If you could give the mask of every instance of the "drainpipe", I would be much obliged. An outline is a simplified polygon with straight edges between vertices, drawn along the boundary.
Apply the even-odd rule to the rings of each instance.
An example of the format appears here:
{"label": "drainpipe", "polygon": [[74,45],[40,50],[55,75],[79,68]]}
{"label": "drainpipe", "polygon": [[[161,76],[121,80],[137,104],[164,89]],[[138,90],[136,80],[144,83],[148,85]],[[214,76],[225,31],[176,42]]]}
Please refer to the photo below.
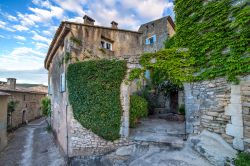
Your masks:
{"label": "drainpipe", "polygon": [[66,142],[67,141],[66,145],[67,143],[66,147],[67,145],[66,149],[67,147],[67,153],[66,151],[67,155],[66,153],[67,157],[66,155],[67,159],[67,164],[69,161],[69,153],[68,148],[69,150],[68,144],[69,146],[68,133],[68,120],[67,122],[68,116],[68,102],[66,105],[66,140],[67,138]]}

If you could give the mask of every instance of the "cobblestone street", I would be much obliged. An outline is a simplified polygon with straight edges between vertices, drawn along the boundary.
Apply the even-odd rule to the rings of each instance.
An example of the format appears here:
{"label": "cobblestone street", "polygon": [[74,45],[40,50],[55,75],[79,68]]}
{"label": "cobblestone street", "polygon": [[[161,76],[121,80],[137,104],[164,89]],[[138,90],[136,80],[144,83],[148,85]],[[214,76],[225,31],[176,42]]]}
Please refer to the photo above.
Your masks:
{"label": "cobblestone street", "polygon": [[26,126],[22,127],[18,129],[12,134],[7,147],[0,153],[0,165],[3,166],[61,166],[65,165],[65,161],[53,139],[53,135],[48,133],[46,130],[46,123],[43,118],[30,123]]}

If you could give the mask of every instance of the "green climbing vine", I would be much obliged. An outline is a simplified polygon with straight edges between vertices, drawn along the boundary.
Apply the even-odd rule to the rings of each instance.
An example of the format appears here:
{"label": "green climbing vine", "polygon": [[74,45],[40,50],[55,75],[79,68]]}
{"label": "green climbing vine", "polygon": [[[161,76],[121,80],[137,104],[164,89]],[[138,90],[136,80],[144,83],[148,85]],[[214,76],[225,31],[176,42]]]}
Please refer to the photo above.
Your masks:
{"label": "green climbing vine", "polygon": [[240,0],[242,1],[230,0],[202,1],[197,0],[175,0],[176,23],[177,31],[174,41],[175,46],[189,49],[191,57],[195,58],[195,69],[196,79],[201,80],[208,79],[212,79],[216,77],[226,76],[229,81],[237,82],[237,76],[247,74],[250,72],[250,30],[249,26],[250,22],[250,6],[248,0]]}
{"label": "green climbing vine", "polygon": [[[129,78],[129,80],[133,80],[137,78],[144,77],[143,73],[147,70],[151,70],[150,75],[154,77],[152,78],[150,79],[156,83],[154,84],[159,84],[164,81],[166,80],[170,80],[172,84],[179,85],[181,86],[183,82],[188,82],[192,80],[193,80],[193,70],[192,66],[194,65],[194,58],[190,56],[190,54],[188,50],[183,50],[175,48],[170,48],[172,49],[163,49],[155,53],[144,53],[140,59],[140,63],[143,67],[140,69],[135,69],[131,71]],[[162,79],[155,78],[158,76],[162,77],[160,78]]]}
{"label": "green climbing vine", "polygon": [[[176,35],[165,42],[165,48],[156,53],[147,53],[142,56],[140,62],[143,68],[131,72],[130,79],[138,78],[145,70],[160,71],[163,78],[173,83],[179,85],[185,82],[213,79],[217,77],[227,77],[228,81],[234,82],[238,82],[237,76],[241,76],[250,73],[250,18],[250,9],[249,0],[240,0],[242,1],[230,0],[202,1],[197,0],[175,0],[176,24]],[[152,63],[153,59],[157,60],[153,63]]]}

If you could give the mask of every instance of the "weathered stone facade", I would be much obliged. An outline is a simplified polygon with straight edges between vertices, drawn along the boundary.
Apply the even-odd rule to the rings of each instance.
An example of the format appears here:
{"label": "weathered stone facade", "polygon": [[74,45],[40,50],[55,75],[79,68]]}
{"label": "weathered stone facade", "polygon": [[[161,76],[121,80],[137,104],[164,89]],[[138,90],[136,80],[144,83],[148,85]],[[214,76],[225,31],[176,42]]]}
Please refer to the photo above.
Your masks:
{"label": "weathered stone facade", "polygon": [[11,77],[11,81],[9,78],[7,84],[0,86],[0,91],[5,92],[11,94],[8,98],[8,102],[13,101],[17,103],[15,109],[13,112],[8,114],[8,129],[16,128],[22,124],[26,123],[42,116],[41,105],[41,99],[47,95],[47,92],[41,91],[36,91],[34,87],[30,88],[24,88],[16,87],[16,80],[12,78]]}
{"label": "weathered stone facade", "polygon": [[0,92],[0,152],[7,144],[7,99],[9,95],[8,93]]}
{"label": "weathered stone facade", "polygon": [[[163,48],[164,48],[164,43],[166,40],[167,39],[171,37],[175,34],[175,26],[171,18],[172,17],[167,16],[157,20],[152,21],[148,23],[141,25],[139,29],[139,32],[142,32],[142,43],[143,51],[146,52],[156,52]],[[155,34],[155,36],[156,42],[150,43],[150,40],[148,44],[146,41],[148,39],[150,39],[150,37],[154,37]]]}
{"label": "weathered stone facade", "polygon": [[250,151],[250,81],[248,80],[249,81],[242,80],[241,83],[241,92],[242,96],[241,97],[242,103],[242,107],[243,125],[243,129],[244,143],[245,149],[249,149]]}
{"label": "weathered stone facade", "polygon": [[[125,78],[122,84],[120,98],[121,98],[122,112],[120,133],[121,137],[120,139],[112,142],[104,140],[89,130],[85,129],[79,122],[74,119],[72,109],[68,100],[68,89],[61,90],[61,75],[65,74],[67,78],[67,70],[68,64],[92,59],[113,59],[126,60],[128,68],[127,74],[131,69],[140,67],[138,61],[138,57],[144,52],[143,45],[144,42],[143,37],[146,33],[134,31],[118,29],[118,24],[113,21],[111,27],[94,26],[94,20],[85,15],[84,19],[84,23],[63,22],[58,29],[52,42],[45,60],[45,66],[49,71],[49,88],[52,105],[52,126],[59,143],[66,155],[71,157],[81,155],[102,154],[115,149],[120,146],[131,144],[127,139],[129,132],[129,95],[136,90],[135,83],[128,85]],[[167,26],[166,18],[156,21],[155,29],[162,29],[156,34],[158,39],[158,34],[160,42],[156,41],[157,48],[162,48],[162,41],[166,39],[167,34],[170,24]],[[67,62],[64,61],[66,53],[71,56]],[[174,31],[169,30],[169,34]],[[163,32],[165,36],[161,36]],[[159,43],[161,46],[157,47]],[[169,21],[172,18],[168,18]]]}
{"label": "weathered stone facade", "polygon": [[249,96],[250,77],[243,77],[239,85],[234,85],[228,82],[223,78],[218,78],[214,80],[208,81],[198,82],[189,84],[185,84],[185,95],[186,117],[187,132],[190,134],[198,134],[205,129],[212,132],[219,134],[223,138],[237,150],[246,150],[249,146],[249,135],[248,131],[249,127],[247,120],[249,113]]}

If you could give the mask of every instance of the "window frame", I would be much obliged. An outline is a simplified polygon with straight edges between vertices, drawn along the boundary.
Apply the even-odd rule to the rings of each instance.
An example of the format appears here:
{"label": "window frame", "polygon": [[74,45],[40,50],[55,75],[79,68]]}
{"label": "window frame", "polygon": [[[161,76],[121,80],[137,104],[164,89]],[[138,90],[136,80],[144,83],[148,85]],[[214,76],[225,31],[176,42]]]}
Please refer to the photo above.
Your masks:
{"label": "window frame", "polygon": [[[101,42],[101,48],[107,49],[108,50],[113,51],[113,47],[112,46],[113,44],[112,43],[102,39]],[[103,44],[104,44],[104,45],[103,46]]]}
{"label": "window frame", "polygon": [[66,77],[65,72],[64,72],[60,74],[60,92],[62,93],[66,91]]}

